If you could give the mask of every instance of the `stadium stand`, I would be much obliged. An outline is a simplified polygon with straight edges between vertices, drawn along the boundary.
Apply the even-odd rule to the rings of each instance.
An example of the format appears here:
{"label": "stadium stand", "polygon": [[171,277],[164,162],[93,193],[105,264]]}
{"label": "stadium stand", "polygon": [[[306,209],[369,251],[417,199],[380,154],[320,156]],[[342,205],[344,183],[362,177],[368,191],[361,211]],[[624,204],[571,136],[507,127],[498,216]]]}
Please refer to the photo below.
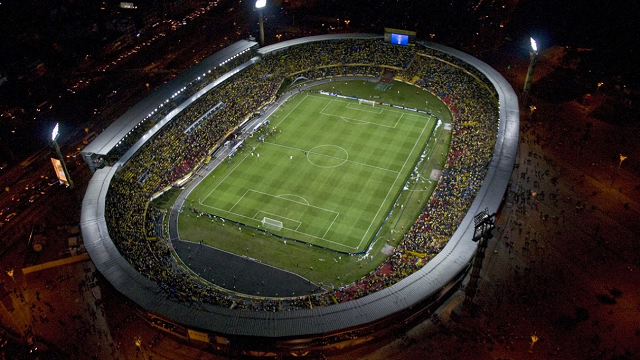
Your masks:
{"label": "stadium stand", "polygon": [[[243,63],[252,56],[258,44],[252,41],[241,40],[205,59],[165,84],[127,111],[80,152],[92,171],[105,164],[105,157],[109,154],[111,158],[118,159],[130,146],[133,139],[138,140],[141,135],[146,133],[156,122],[163,118],[183,101],[221,75],[238,64]],[[117,146],[120,151],[112,152]],[[106,162],[111,166],[112,162]]]}
{"label": "stadium stand", "polygon": [[[285,347],[295,339],[308,339],[307,347],[324,348],[372,333],[390,331],[398,321],[412,318],[417,313],[433,311],[446,298],[465,275],[476,247],[472,240],[474,215],[486,207],[493,213],[499,208],[514,163],[518,137],[518,101],[510,85],[495,70],[467,54],[433,43],[409,48],[385,44],[379,35],[343,34],[296,39],[258,50],[260,58],[251,60],[230,73],[217,75],[195,90],[189,89],[190,98],[177,105],[134,143],[123,156],[95,172],[83,200],[82,229],[87,249],[98,269],[117,289],[147,311],[184,326],[250,346],[248,339],[262,338],[271,339]],[[438,187],[422,214],[389,259],[363,279],[330,292],[292,298],[257,298],[231,292],[212,284],[203,283],[177,264],[171,253],[171,243],[155,230],[160,214],[147,206],[152,196],[192,173],[225,138],[262,108],[274,101],[285,79],[305,78],[316,79],[337,75],[380,76],[386,67],[395,69],[396,76],[428,90],[447,103],[454,117],[451,148]],[[113,124],[130,130],[115,129],[109,133],[121,135],[131,130],[133,121]],[[427,254],[426,260],[417,261],[415,253]],[[203,117],[215,105],[216,112]]]}

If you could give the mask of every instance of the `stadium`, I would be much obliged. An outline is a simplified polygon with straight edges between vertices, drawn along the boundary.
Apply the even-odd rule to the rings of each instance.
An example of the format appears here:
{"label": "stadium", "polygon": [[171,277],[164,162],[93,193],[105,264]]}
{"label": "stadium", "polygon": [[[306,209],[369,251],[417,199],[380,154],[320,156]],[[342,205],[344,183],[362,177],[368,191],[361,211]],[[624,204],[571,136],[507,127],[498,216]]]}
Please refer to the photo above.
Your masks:
{"label": "stadium", "polygon": [[[515,162],[518,137],[518,103],[513,89],[501,75],[484,63],[460,51],[432,43],[391,44],[385,36],[372,34],[341,34],[300,38],[260,48],[253,41],[240,41],[202,61],[131,108],[83,150],[81,154],[94,173],[83,200],[81,222],[85,245],[97,269],[116,289],[139,307],[151,324],[197,345],[231,356],[315,356],[341,350],[397,334],[431,315],[465,282],[478,244],[474,240],[474,216],[483,211],[498,212]],[[265,289],[262,294],[244,292],[218,280],[211,282],[191,263],[191,246],[199,246],[197,238],[185,246],[180,238],[188,231],[182,224],[202,217],[253,236],[256,231],[325,251],[355,262],[388,250],[385,257],[356,281],[282,297]],[[337,221],[360,204],[352,199],[341,209],[315,205],[330,195],[306,193],[316,198],[274,195],[282,175],[272,178],[276,185],[266,190],[257,186],[265,181],[252,179],[252,171],[262,173],[292,165],[284,173],[290,175],[310,164],[324,170],[311,176],[318,177],[335,167],[350,172],[344,164],[393,173],[391,180],[379,186],[384,189],[362,229]],[[282,134],[274,126],[288,118],[277,112],[290,104],[307,109],[320,107],[320,113],[362,127],[363,121],[380,122],[389,110],[398,111],[404,123],[420,123],[416,137],[410,137],[411,129],[401,130],[404,136],[387,141],[394,145],[407,138],[411,152],[391,157],[410,164],[399,168],[369,161],[387,159],[381,154],[365,161],[359,158],[377,149],[367,142],[361,152],[333,145],[338,140],[323,140],[312,144],[291,127]],[[401,237],[386,244],[379,231],[398,206],[397,186],[408,185],[427,144],[438,127],[452,137],[441,168],[432,173],[433,190]],[[349,95],[340,88],[350,80],[364,84],[393,83],[430,94],[446,105],[447,114],[432,112],[432,108]],[[234,169],[244,161],[255,161],[231,182],[205,185],[226,167]],[[265,269],[248,255],[224,255],[229,267]],[[176,187],[182,190],[167,213],[149,204]],[[217,186],[220,190],[209,197],[201,195],[203,186]],[[228,201],[228,186],[240,183],[248,180]],[[381,147],[390,132],[371,135]],[[209,199],[231,202],[228,206],[209,203]],[[347,102],[344,108],[329,109],[340,101]],[[319,84],[330,84],[329,90],[315,90]],[[359,223],[358,217],[347,217],[347,223]],[[334,131],[354,137],[355,131]],[[364,177],[384,177],[376,173],[365,173]],[[358,188],[362,178],[347,187]],[[291,143],[300,136],[302,144]]]}

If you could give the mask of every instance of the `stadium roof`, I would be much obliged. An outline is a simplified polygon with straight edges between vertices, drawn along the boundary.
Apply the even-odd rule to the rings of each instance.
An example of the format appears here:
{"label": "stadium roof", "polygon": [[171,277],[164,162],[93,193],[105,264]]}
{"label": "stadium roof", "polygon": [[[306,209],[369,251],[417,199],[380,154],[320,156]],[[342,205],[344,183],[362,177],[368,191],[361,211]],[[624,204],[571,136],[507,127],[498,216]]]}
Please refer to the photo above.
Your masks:
{"label": "stadium roof", "polygon": [[176,116],[195,101],[215,87],[224,82],[236,74],[257,62],[260,59],[256,56],[222,75],[187,99],[174,109],[170,111],[167,115],[146,132],[116,163],[116,165],[123,165],[149,140],[161,129]]}
{"label": "stadium roof", "polygon": [[174,94],[187,85],[209,70],[219,67],[221,63],[259,44],[256,42],[244,40],[240,40],[205,59],[185,71],[165,84],[131,108],[115,121],[94,140],[83,149],[82,153],[90,155],[94,154],[101,155],[106,155],[141,121],[162,103],[167,99],[171,98]]}
{"label": "stadium roof", "polygon": [[[425,45],[457,57],[472,65],[486,76],[496,89],[499,105],[499,129],[493,157],[489,165],[485,179],[466,215],[444,249],[418,271],[395,284],[377,292],[352,301],[304,310],[276,312],[235,310],[199,302],[196,308],[190,303],[173,301],[161,289],[158,284],[138,273],[121,255],[109,235],[105,217],[106,197],[111,179],[117,171],[117,167],[106,167],[97,171],[90,182],[83,200],[81,219],[82,232],[86,248],[96,267],[117,290],[151,313],[157,314],[187,327],[229,335],[274,338],[278,337],[295,338],[350,329],[377,322],[395,315],[418,310],[426,300],[439,295],[447,285],[468,266],[477,246],[472,240],[474,229],[473,217],[486,208],[490,213],[498,211],[514,165],[518,141],[519,123],[519,112],[518,99],[510,84],[494,69],[485,63],[457,50],[435,44]],[[313,41],[321,41],[323,37],[311,37],[288,42],[288,46]],[[334,40],[336,36],[329,36],[326,40]]]}
{"label": "stadium roof", "polygon": [[270,53],[276,51],[288,48],[289,47],[312,42],[324,41],[333,40],[356,39],[377,38],[383,38],[383,35],[373,34],[369,34],[365,33],[361,34],[355,33],[349,33],[347,34],[334,34],[310,36],[308,37],[289,40],[281,42],[271,45],[263,47],[258,50],[258,54],[262,56]]}

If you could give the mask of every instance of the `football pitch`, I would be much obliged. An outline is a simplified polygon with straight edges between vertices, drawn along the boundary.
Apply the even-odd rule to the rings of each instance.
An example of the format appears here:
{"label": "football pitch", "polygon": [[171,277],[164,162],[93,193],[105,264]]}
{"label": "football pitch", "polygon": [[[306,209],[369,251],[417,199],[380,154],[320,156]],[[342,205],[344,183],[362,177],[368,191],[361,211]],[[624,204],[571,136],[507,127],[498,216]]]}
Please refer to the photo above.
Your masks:
{"label": "football pitch", "polygon": [[[225,160],[189,194],[188,201],[197,203],[199,209],[220,217],[274,233],[279,236],[295,239],[337,251],[356,252],[364,250],[373,238],[405,185],[436,126],[436,119],[425,114],[380,105],[360,104],[356,101],[315,93],[304,92],[291,97],[269,118],[272,134],[265,137],[264,142],[257,141],[258,134],[247,140],[242,148],[229,161]],[[263,221],[266,217],[283,227],[278,230],[272,226],[265,228]]]}

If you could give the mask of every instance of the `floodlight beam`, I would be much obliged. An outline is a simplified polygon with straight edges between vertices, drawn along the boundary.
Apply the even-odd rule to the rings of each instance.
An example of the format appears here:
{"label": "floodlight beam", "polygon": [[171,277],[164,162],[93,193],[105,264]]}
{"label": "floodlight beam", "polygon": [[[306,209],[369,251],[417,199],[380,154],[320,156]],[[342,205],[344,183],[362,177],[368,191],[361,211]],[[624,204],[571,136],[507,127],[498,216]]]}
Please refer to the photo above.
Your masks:
{"label": "floodlight beam", "polygon": [[62,156],[60,148],[56,140],[59,134],[59,123],[56,124],[52,132],[51,144],[54,148],[57,154],[63,168],[63,171],[67,180],[68,185],[70,189],[73,189],[74,185],[69,174],[64,157]]}
{"label": "floodlight beam", "polygon": [[535,65],[538,53],[538,49],[537,44],[534,38],[530,36],[530,41],[532,50],[530,53],[530,61],[529,65],[525,79],[523,91],[523,101],[526,103],[528,99],[528,91],[529,93],[531,83],[533,70]]}
{"label": "floodlight beam", "polygon": [[537,53],[538,50],[537,45],[537,44],[534,38],[530,37],[530,41],[532,50]]}
{"label": "floodlight beam", "polygon": [[58,136],[59,132],[59,123],[56,123],[56,124],[52,131],[52,141],[55,141]]}

